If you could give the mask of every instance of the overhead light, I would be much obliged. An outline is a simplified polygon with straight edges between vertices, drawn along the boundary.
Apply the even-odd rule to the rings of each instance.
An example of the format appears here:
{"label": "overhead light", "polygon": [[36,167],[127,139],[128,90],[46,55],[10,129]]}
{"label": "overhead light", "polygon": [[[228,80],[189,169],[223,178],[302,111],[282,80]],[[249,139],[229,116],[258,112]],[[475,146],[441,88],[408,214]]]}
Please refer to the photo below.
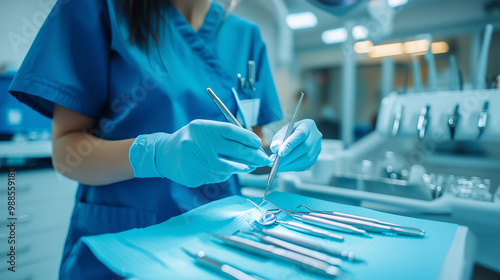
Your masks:
{"label": "overhead light", "polygon": [[286,16],[286,22],[289,28],[294,29],[301,29],[313,27],[317,25],[317,17],[311,12],[302,12],[304,13],[300,13],[290,14]]}
{"label": "overhead light", "polygon": [[354,48],[355,52],[359,54],[368,53],[370,52],[372,47],[373,47],[373,43],[370,41],[361,41],[354,44]]}
{"label": "overhead light", "polygon": [[387,0],[388,5],[392,8],[398,7],[403,5],[407,4],[408,0]]}
{"label": "overhead light", "polygon": [[448,44],[445,42],[435,42],[431,44],[432,48],[432,53],[435,54],[444,53],[448,52],[449,48]]}
{"label": "overhead light", "polygon": [[369,53],[369,57],[374,58],[389,56],[399,55],[404,53],[403,48],[403,44],[401,43],[394,43],[390,44],[380,45],[374,46],[372,47],[370,52]]}
{"label": "overhead light", "polygon": [[424,39],[420,40],[410,41],[404,43],[404,47],[405,53],[416,53],[427,52],[427,51],[429,47],[429,41]]}
{"label": "overhead light", "polygon": [[22,111],[19,109],[7,109],[7,124],[11,126],[17,126],[22,124],[23,116]]}
{"label": "overhead light", "polygon": [[[358,42],[354,45],[354,49],[356,53],[368,53],[369,57],[374,58],[380,57],[400,55],[406,53],[406,54],[423,55],[427,53],[429,48],[429,41],[425,40],[417,40],[413,41],[409,41],[404,43],[397,43],[381,45],[373,46],[370,41],[364,41]],[[431,44],[433,54],[445,53],[449,51],[449,47],[447,43],[443,41],[439,42],[435,42]]]}
{"label": "overhead light", "polygon": [[[425,40],[417,40],[415,41],[409,41],[405,43],[404,44],[405,53],[412,54],[422,55],[428,52],[429,46],[429,41]],[[432,48],[432,53],[435,54],[444,53],[448,52],[449,48],[448,44],[447,43],[442,41],[443,42],[435,42],[431,44]]]}
{"label": "overhead light", "polygon": [[361,25],[358,25],[353,27],[352,32],[353,38],[356,40],[362,40],[367,38],[368,36],[368,30],[365,26]]}
{"label": "overhead light", "polygon": [[324,43],[329,44],[340,43],[346,41],[348,37],[348,33],[346,29],[347,28],[336,28],[338,29],[334,29],[328,30],[323,32],[321,37]]}

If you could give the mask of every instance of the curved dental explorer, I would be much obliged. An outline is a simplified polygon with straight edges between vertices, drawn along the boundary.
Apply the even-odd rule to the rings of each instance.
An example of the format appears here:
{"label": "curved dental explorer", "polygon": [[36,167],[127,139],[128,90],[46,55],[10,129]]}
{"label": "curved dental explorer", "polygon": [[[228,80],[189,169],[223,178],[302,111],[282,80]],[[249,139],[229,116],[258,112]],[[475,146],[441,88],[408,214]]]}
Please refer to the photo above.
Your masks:
{"label": "curved dental explorer", "polygon": [[[277,220],[276,214],[279,213],[274,211],[269,213],[267,209],[266,212],[256,221],[260,224],[264,226],[269,226],[275,223],[279,224],[289,229],[320,237],[324,238],[333,239],[341,242],[345,239],[343,236],[335,234],[325,230],[300,223],[295,222],[291,221],[283,221]],[[256,206],[260,212],[261,207],[256,204],[251,200],[247,199],[250,202]]]}
{"label": "curved dental explorer", "polygon": [[364,230],[357,228],[353,226],[314,216],[307,214],[292,214],[286,210],[282,209],[271,202],[267,200],[263,200],[271,204],[285,213],[294,219],[301,221],[301,222],[309,224],[328,229],[338,231],[355,234],[359,234],[368,237],[373,237]]}
{"label": "curved dental explorer", "polygon": [[388,226],[390,230],[401,234],[415,236],[424,236],[425,232],[426,231],[418,228],[405,226],[387,222],[381,221],[376,219],[359,216],[353,215],[340,212],[330,211],[320,211],[312,209],[306,205],[302,204],[302,205],[297,206],[297,208],[304,207],[310,211],[312,211],[308,214],[313,215],[313,213],[318,213],[325,214],[347,218],[355,220],[358,220],[380,225]]}

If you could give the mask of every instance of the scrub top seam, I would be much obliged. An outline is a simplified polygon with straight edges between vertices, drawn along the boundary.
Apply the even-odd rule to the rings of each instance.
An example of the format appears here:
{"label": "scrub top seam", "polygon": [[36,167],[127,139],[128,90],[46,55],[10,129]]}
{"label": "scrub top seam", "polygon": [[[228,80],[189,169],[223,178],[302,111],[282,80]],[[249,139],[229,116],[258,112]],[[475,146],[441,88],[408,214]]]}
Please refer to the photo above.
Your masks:
{"label": "scrub top seam", "polygon": [[[9,90],[17,99],[25,103],[41,113],[52,118],[53,110],[43,107],[27,95],[29,95],[46,100],[50,102],[55,103],[64,107],[69,106],[68,108],[77,112],[93,118],[100,112],[100,108],[98,111],[92,108],[101,107],[98,103],[82,97],[84,94],[78,94],[73,90],[68,90],[66,86],[63,86],[53,81],[42,81],[38,75],[26,75],[17,77]],[[33,84],[37,84],[55,94],[52,98],[45,93],[37,93],[32,90],[26,89],[26,83]],[[23,82],[18,85],[17,82]],[[80,104],[79,108],[75,107]],[[44,94],[44,96],[39,95]]]}
{"label": "scrub top seam", "polygon": [[[224,77],[218,81],[223,85],[225,85],[229,89],[233,86],[230,85],[231,75],[220,65],[219,60],[214,53],[209,50],[207,45],[201,36],[196,32],[194,30],[181,13],[176,8],[172,6],[173,15],[172,16],[172,21],[177,27],[183,38],[187,44],[191,47],[192,51],[200,57],[209,68],[215,72],[221,77]],[[207,17],[212,17],[216,15],[210,14],[217,11],[211,10],[207,13]],[[214,1],[211,5],[218,5]],[[219,26],[221,23],[219,19]],[[204,25],[207,20],[205,19]]]}

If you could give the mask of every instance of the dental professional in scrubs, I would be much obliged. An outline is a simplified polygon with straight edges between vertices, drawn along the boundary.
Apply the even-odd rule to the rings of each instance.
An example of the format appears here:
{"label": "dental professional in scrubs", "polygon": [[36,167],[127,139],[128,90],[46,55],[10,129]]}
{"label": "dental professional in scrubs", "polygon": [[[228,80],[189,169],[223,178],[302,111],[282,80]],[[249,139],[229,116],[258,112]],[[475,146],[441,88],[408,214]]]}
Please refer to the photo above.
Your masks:
{"label": "dental professional in scrubs", "polygon": [[[256,25],[224,10],[218,3],[207,0],[59,0],[55,5],[39,32],[10,88],[10,93],[42,114],[53,119],[53,164],[60,173],[79,182],[75,205],[60,267],[60,279],[115,279],[110,271],[97,260],[79,239],[84,236],[116,232],[153,225],[211,201],[240,193],[236,173],[250,172],[259,167],[271,165],[276,153],[282,156],[279,171],[296,171],[308,169],[316,160],[321,148],[321,134],[312,120],[296,121],[294,133],[283,143],[286,125],[276,133],[271,144],[272,157],[259,151],[261,126],[282,119],[282,114],[270,71],[265,46]],[[237,74],[245,73],[248,60],[256,61],[256,77],[254,97],[260,99],[260,108],[254,132],[230,124],[205,92],[207,87],[212,88],[235,115],[238,107],[230,88],[235,87]]]}

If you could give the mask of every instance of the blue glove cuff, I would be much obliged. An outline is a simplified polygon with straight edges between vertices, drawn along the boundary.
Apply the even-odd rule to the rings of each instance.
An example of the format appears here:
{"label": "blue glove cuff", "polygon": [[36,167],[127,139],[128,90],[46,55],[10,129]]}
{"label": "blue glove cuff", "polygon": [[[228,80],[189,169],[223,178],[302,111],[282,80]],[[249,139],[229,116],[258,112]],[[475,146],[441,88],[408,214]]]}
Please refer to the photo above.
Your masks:
{"label": "blue glove cuff", "polygon": [[166,133],[156,133],[152,134],[140,135],[134,140],[129,150],[129,160],[133,169],[134,175],[137,179],[138,178],[162,177],[158,171],[156,166],[155,155],[155,148],[158,138],[163,136],[162,135]]}

